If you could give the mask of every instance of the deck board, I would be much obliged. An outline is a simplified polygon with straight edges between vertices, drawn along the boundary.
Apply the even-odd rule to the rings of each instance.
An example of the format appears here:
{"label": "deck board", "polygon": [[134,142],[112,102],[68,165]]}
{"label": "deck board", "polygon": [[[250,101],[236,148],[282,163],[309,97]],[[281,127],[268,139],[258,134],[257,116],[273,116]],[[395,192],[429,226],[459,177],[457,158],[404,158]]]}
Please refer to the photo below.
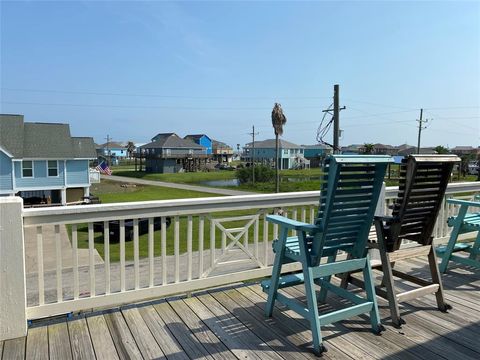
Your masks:
{"label": "deck board", "polygon": [[[316,358],[311,351],[312,341],[308,322],[292,311],[277,303],[272,318],[266,319],[263,312],[266,297],[258,283],[253,283],[204,291],[191,297],[181,296],[113,309],[74,315],[72,319],[48,319],[35,322],[29,329],[27,337],[0,342],[0,359],[126,359],[161,358],[180,360],[195,359],[253,359],[262,360],[293,359],[300,360]],[[363,315],[321,328],[328,351],[322,358],[326,360],[335,359],[359,360],[376,359],[480,359],[480,348],[477,340],[480,335],[480,272],[467,267],[452,266],[443,277],[446,300],[454,307],[447,314],[437,310],[434,296],[430,295],[401,304],[401,314],[407,323],[400,330],[391,326],[387,301],[378,297],[381,319],[387,330],[380,336],[373,335],[367,316]],[[426,275],[427,263],[422,260],[398,262],[398,269]],[[341,307],[345,301],[329,293],[326,304],[320,306],[320,311],[329,311]],[[302,286],[285,290],[285,295],[305,301]],[[412,285],[402,280],[396,283],[400,290],[412,289]],[[362,290],[351,286],[352,290],[362,294]],[[378,279],[380,273],[375,272]]]}
{"label": "deck board", "polygon": [[49,355],[51,360],[72,360],[72,353],[70,341],[67,324],[66,322],[59,322],[48,325],[48,339]]}
{"label": "deck board", "polygon": [[43,326],[28,328],[28,334],[26,344],[26,360],[45,360],[49,358],[48,337],[48,327]]}
{"label": "deck board", "polygon": [[105,319],[101,312],[97,313],[88,314],[86,317],[87,324],[90,332],[93,347],[97,358],[106,359],[110,359],[114,360],[119,359]]}

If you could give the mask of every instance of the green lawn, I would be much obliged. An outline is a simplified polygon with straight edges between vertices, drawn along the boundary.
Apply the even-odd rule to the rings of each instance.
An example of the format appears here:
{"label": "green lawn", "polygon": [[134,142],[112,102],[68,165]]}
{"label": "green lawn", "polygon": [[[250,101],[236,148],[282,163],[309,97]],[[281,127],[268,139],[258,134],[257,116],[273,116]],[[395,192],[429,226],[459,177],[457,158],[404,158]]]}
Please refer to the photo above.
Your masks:
{"label": "green lawn", "polygon": [[[115,175],[153,180],[180,183],[192,184],[206,186],[201,182],[216,180],[227,180],[235,178],[235,171],[192,172],[188,173],[166,174],[154,174],[142,172],[128,171],[114,171]],[[280,185],[280,192],[311,191],[320,189],[320,178],[323,171],[319,168],[311,168],[313,169],[293,170],[284,170],[280,171],[281,182]],[[249,183],[236,186],[229,186],[224,188],[262,193],[275,193],[275,181],[266,183],[257,183],[253,185]],[[398,185],[398,173],[397,166],[392,166],[391,179],[385,178],[387,186],[394,186]],[[471,175],[464,177],[459,177],[457,173],[452,178],[452,182],[465,181],[475,181],[477,176]]]}
{"label": "green lawn", "polygon": [[[138,185],[134,187],[121,187],[121,183],[102,180],[102,183],[92,185],[91,192],[99,197],[103,203],[127,202],[140,201],[208,197],[217,196],[213,194],[162,187]],[[234,178],[235,171],[228,171],[170,174],[153,174],[137,173],[133,172],[122,173],[129,176],[136,175],[140,177],[165,181],[180,182],[193,184],[207,180],[229,179]],[[320,180],[314,180],[291,182],[281,182],[281,192],[295,191],[320,190]],[[282,172],[282,176],[291,178],[320,177],[321,173],[320,169],[313,169],[309,170],[288,170]],[[249,184],[231,188],[234,189],[271,193],[274,192],[274,183],[257,183],[254,188]],[[180,252],[186,252],[186,242],[181,239],[186,239],[187,221],[185,217],[180,217]],[[88,248],[87,227],[84,223],[78,227],[79,248]],[[233,211],[222,213],[215,213],[215,217],[229,217],[239,215],[255,214],[257,210],[244,210],[242,211]],[[193,251],[198,250],[198,217],[193,217]],[[173,225],[167,229],[167,255],[173,254]],[[95,233],[95,247],[103,258],[104,253],[103,238],[102,233]],[[140,239],[140,257],[146,257],[148,253],[147,235],[142,235]],[[204,250],[210,249],[210,235],[209,222],[205,220],[204,239]],[[111,261],[119,261],[119,244],[110,244]],[[126,260],[133,260],[133,242],[129,240],[126,244]],[[156,231],[155,236],[155,255],[160,256],[160,231]],[[221,235],[220,230],[216,229],[216,248],[221,246]],[[245,221],[224,224],[228,227],[242,227]],[[388,186],[397,185],[397,179],[386,180]],[[475,181],[475,175],[460,179],[460,181]],[[253,225],[249,231],[249,242],[253,242]],[[259,224],[259,235],[263,234],[263,223],[262,220]],[[272,225],[269,229],[270,239],[272,234]],[[452,180],[458,181],[457,175]]]}
{"label": "green lawn", "polygon": [[[213,194],[153,186],[138,185],[135,187],[122,187],[121,183],[103,180],[100,184],[94,184],[91,189],[92,193],[99,197],[102,203],[110,203],[127,202],[149,200],[158,200],[205,197],[213,197],[218,195]],[[186,252],[187,222],[187,217],[179,217],[180,243],[180,253]],[[78,244],[79,248],[88,248],[88,229],[87,224],[78,224]],[[194,216],[192,230],[192,245],[193,251],[198,251],[199,220],[198,216]],[[215,213],[215,217],[227,217],[256,214],[257,210],[239,210],[232,212],[233,211]],[[167,255],[172,255],[174,252],[174,234],[173,217],[172,224],[167,230]],[[140,258],[148,256],[148,235],[146,234],[139,237],[139,250]],[[102,233],[95,233],[94,241],[95,247],[102,258],[104,255],[104,242]],[[110,258],[112,262],[116,262],[120,260],[120,247],[118,243],[110,243]],[[209,252],[210,246],[210,225],[209,221],[205,220],[204,227],[204,250]],[[155,256],[161,256],[161,238],[160,231],[154,232],[154,250]],[[133,260],[133,241],[127,241],[125,244],[126,260]],[[241,227],[247,222],[246,221],[234,221],[223,223],[226,228]],[[217,227],[215,243],[217,248],[221,247],[221,232]],[[249,243],[253,243],[253,232],[254,230],[253,225],[249,228],[248,237]],[[263,222],[259,221],[259,236],[261,237],[263,233]],[[273,234],[273,227],[269,226],[270,238]],[[68,230],[71,234],[71,226],[69,225]]]}

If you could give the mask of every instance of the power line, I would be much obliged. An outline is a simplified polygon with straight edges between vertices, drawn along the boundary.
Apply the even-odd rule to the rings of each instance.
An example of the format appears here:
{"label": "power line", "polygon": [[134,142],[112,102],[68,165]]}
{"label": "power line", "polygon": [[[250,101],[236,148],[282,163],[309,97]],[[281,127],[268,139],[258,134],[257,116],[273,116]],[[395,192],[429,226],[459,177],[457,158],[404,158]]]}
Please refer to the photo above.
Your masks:
{"label": "power line", "polygon": [[[4,104],[23,105],[53,106],[81,107],[89,107],[112,108],[129,108],[162,109],[194,110],[268,110],[268,107],[200,107],[178,106],[168,106],[146,105],[124,105],[102,104],[90,104],[68,103],[48,103],[26,102],[0,101]],[[321,109],[321,106],[303,106],[297,107],[293,106],[289,108],[296,109]]]}
{"label": "power line", "polygon": [[326,99],[329,97],[309,96],[239,96],[199,96],[177,95],[153,94],[124,93],[108,92],[86,91],[59,90],[49,89],[31,89],[13,88],[1,87],[2,90],[21,92],[34,92],[45,93],[86,95],[109,96],[119,96],[142,97],[169,98],[194,99],[267,99],[269,100],[278,98],[287,99]]}

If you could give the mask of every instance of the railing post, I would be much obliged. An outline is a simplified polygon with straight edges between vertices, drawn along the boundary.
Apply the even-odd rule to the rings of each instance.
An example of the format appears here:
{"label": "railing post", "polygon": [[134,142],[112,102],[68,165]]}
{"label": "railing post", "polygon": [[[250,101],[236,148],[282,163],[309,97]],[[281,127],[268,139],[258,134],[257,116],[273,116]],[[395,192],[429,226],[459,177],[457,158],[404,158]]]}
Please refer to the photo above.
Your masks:
{"label": "railing post", "polygon": [[22,214],[23,200],[18,197],[0,197],[0,341],[3,340],[26,336],[27,332],[26,305],[26,288],[24,255],[24,238]]}
{"label": "railing post", "polygon": [[382,184],[381,192],[380,192],[375,213],[376,216],[382,216],[386,215],[386,208],[387,210],[386,201],[386,185],[384,181]]}

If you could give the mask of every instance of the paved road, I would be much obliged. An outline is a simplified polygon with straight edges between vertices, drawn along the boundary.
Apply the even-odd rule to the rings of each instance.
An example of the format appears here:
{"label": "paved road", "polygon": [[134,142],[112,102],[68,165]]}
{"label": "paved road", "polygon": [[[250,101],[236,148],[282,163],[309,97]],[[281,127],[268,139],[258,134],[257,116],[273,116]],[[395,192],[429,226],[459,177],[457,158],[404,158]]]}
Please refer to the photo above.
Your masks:
{"label": "paved road", "polygon": [[242,191],[209,187],[176,183],[165,182],[153,180],[149,180],[126,177],[112,175],[110,176],[102,175],[101,178],[107,180],[129,183],[166,187],[209,193],[232,196],[235,195],[250,195],[256,193],[250,192]]}

